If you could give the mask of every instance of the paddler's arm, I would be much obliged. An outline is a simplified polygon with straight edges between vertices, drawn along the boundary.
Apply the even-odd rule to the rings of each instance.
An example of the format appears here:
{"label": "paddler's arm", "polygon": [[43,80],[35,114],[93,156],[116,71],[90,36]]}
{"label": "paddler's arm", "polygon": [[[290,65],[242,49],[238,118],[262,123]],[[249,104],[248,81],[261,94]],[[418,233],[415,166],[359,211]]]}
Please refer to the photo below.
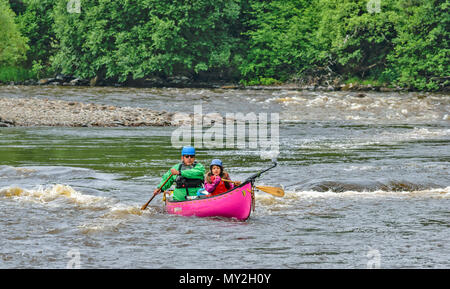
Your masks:
{"label": "paddler's arm", "polygon": [[[175,175],[174,174],[167,182],[161,189],[161,191],[164,191],[168,189],[172,186],[173,182],[175,181],[177,176]],[[168,170],[163,176],[161,179],[161,181],[157,187],[158,188],[161,186],[170,175],[171,174],[171,170]],[[177,164],[178,165],[174,165],[171,169],[178,168],[179,165]]]}
{"label": "paddler's arm", "polygon": [[189,170],[182,170],[181,173],[182,176],[187,178],[194,179],[204,179],[205,172],[205,168],[204,167],[201,163],[197,163],[197,165],[193,168]]}
{"label": "paddler's arm", "polygon": [[204,189],[210,193],[214,192],[214,191],[220,182],[221,178],[220,177],[216,177],[212,183],[207,183],[205,179]]}

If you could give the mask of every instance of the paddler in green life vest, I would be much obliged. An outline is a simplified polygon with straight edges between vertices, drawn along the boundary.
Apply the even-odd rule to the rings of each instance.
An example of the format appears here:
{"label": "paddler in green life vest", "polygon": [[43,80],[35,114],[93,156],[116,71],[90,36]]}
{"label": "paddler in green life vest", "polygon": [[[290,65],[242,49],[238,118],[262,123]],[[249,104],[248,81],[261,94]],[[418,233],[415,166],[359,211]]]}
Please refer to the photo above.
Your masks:
{"label": "paddler in green life vest", "polygon": [[[187,195],[192,196],[197,196],[197,191],[203,187],[205,171],[205,169],[203,165],[195,161],[195,148],[191,146],[186,146],[182,148],[181,157],[181,163],[176,164],[168,171],[164,174],[158,188],[169,178],[170,174],[174,174],[161,189],[162,192],[170,188],[175,181],[176,186],[173,193],[173,199],[177,201],[185,201]],[[157,194],[158,189],[155,189],[154,194]]]}

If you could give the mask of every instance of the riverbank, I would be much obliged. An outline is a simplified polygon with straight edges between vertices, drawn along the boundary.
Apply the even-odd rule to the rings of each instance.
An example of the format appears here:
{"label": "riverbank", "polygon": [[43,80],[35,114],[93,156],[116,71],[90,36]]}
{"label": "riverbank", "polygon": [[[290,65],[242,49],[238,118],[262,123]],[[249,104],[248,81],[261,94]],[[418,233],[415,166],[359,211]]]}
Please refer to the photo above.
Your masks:
{"label": "riverbank", "polygon": [[168,126],[172,125],[172,121],[173,113],[162,111],[157,111],[146,108],[122,107],[117,106],[78,102],[74,101],[54,100],[26,97],[28,98],[0,98],[0,127],[19,126],[55,126],[78,127],[112,127],[127,126],[131,127],[146,126]]}
{"label": "riverbank", "polygon": [[[103,87],[121,87],[144,88],[208,88],[213,89],[217,88],[224,89],[241,89],[264,90],[297,90],[320,91],[365,91],[388,92],[427,92],[411,88],[396,86],[388,84],[382,84],[376,81],[359,80],[353,79],[353,80],[323,79],[314,79],[284,82],[279,82],[275,81],[271,84],[245,84],[223,81],[212,81],[196,80],[183,76],[179,76],[164,78],[156,77],[126,81],[122,83],[100,79],[96,77],[89,79],[83,79],[65,75],[57,75],[53,77],[36,80],[30,79],[22,81],[17,81],[3,82],[3,85],[47,86],[69,86],[92,87],[100,86]],[[433,92],[450,92],[450,86],[445,86]]]}

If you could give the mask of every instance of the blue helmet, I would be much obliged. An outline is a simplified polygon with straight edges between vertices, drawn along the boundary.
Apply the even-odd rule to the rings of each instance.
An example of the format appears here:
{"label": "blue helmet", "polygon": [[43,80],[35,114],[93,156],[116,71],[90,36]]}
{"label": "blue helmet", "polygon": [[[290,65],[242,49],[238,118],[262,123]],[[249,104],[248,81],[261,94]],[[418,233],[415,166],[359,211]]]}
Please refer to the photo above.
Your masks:
{"label": "blue helmet", "polygon": [[187,155],[195,155],[195,148],[191,146],[184,146],[182,149],[181,154],[182,156]]}
{"label": "blue helmet", "polygon": [[210,167],[214,165],[218,166],[222,168],[223,168],[223,165],[221,160],[219,159],[215,159],[211,161]]}

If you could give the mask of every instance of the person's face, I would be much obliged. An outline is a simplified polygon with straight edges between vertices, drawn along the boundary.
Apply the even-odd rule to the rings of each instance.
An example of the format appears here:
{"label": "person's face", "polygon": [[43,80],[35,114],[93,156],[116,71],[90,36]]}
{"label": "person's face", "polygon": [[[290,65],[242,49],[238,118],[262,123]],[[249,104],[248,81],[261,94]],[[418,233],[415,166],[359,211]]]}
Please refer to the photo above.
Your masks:
{"label": "person's face", "polygon": [[182,155],[182,160],[185,165],[189,165],[188,166],[193,164],[195,160],[195,156],[191,155],[184,155],[183,157]]}
{"label": "person's face", "polygon": [[221,169],[219,166],[213,165],[211,169],[212,174],[216,176],[220,175]]}

